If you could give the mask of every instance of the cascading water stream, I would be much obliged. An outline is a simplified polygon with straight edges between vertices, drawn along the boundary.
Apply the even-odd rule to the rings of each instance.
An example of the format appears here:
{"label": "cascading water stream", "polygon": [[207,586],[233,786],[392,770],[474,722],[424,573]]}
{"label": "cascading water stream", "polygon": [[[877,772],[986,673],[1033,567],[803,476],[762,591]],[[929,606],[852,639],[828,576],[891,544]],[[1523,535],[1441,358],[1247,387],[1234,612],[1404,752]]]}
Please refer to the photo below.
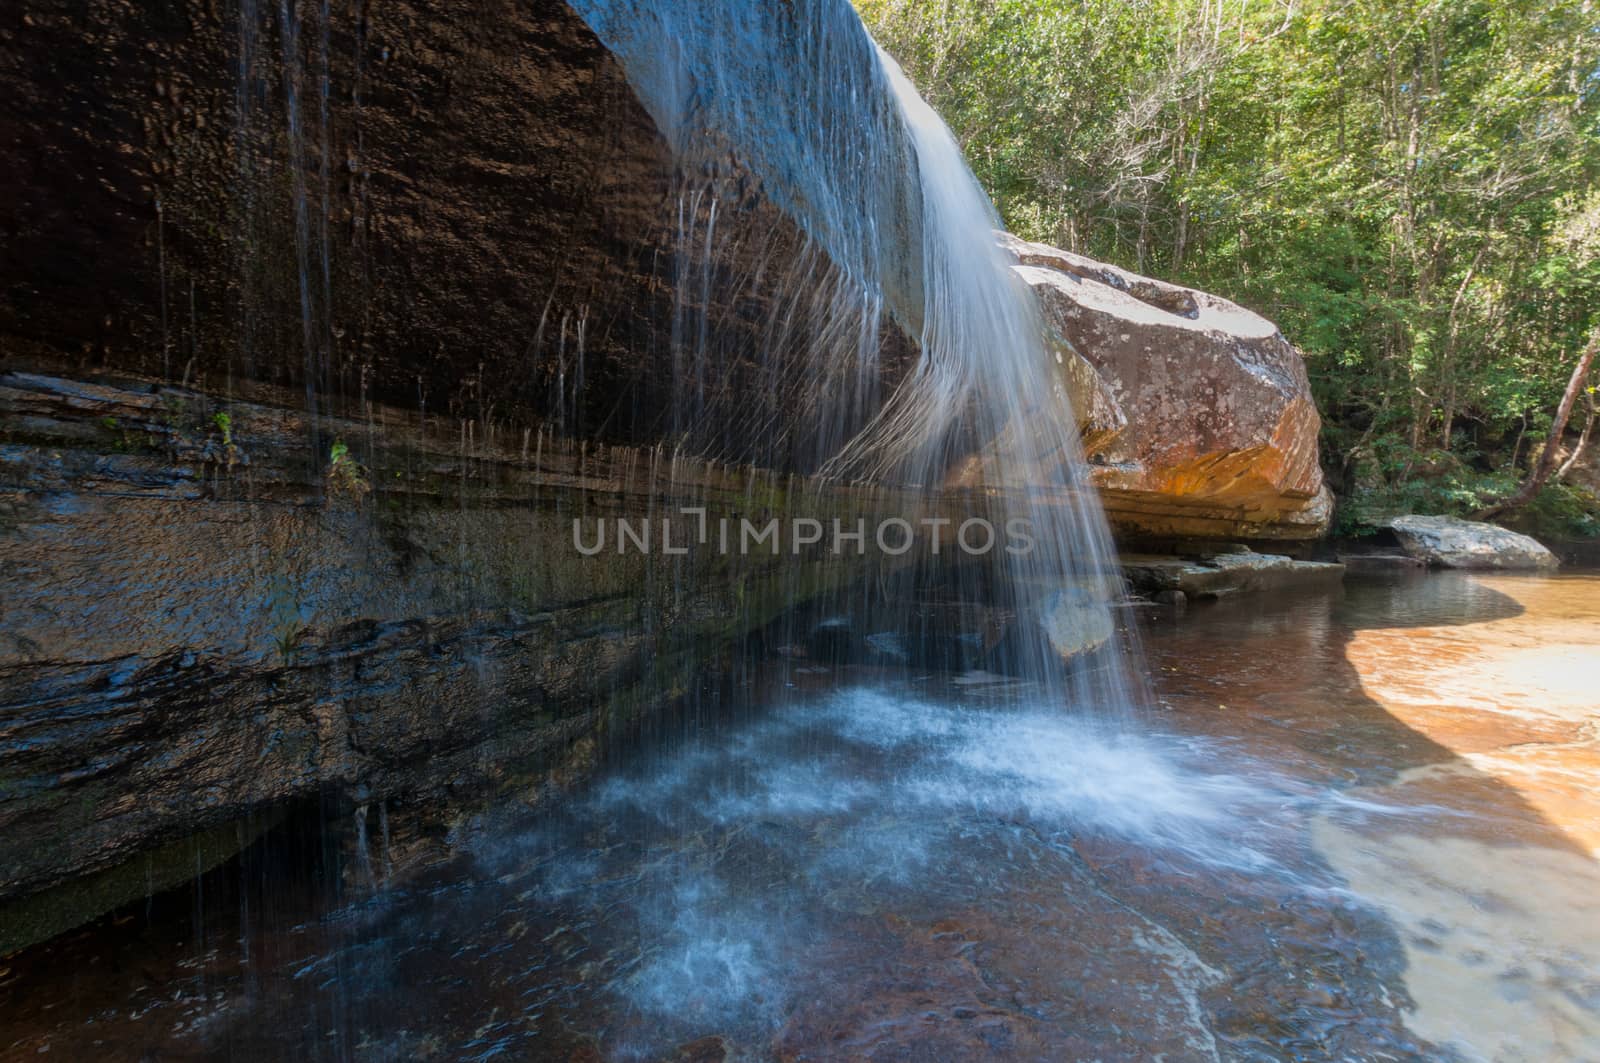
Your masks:
{"label": "cascading water stream", "polygon": [[[924,306],[917,373],[847,450],[890,458],[903,453],[925,452],[919,482],[933,485],[940,470],[949,467],[948,440],[964,434],[981,442],[979,483],[996,494],[992,524],[1004,526],[1021,517],[1033,530],[1037,549],[1024,554],[1003,553],[1006,580],[1000,588],[1015,609],[1040,615],[1044,642],[1021,646],[1020,671],[1036,677],[1052,673],[1050,655],[1068,655],[1113,633],[1108,603],[1114,591],[1115,559],[1108,529],[1093,489],[1083,481],[1084,462],[1070,401],[1045,344],[1046,330],[1035,298],[1011,270],[1009,260],[992,237],[1000,221],[944,122],[919,94],[895,61],[880,49],[877,53],[915,145],[922,204]],[[1121,711],[1134,701],[1123,655],[1110,668],[1072,672],[1075,704]]]}
{"label": "cascading water stream", "polygon": [[[1030,622],[1010,650],[1010,669],[1036,679],[1060,678],[1062,660],[1117,639],[1109,605],[1116,585],[1108,531],[1094,492],[1085,485],[1075,422],[1037,304],[994,239],[997,216],[947,128],[892,59],[876,47],[845,0],[803,0],[757,17],[735,0],[688,5],[668,0],[581,0],[575,6],[623,64],[631,83],[671,148],[683,182],[665,230],[675,234],[676,294],[670,338],[675,391],[672,424],[689,451],[717,456],[719,438],[703,430],[708,393],[718,393],[731,366],[788,350],[809,382],[748,415],[769,442],[756,461],[814,469],[823,481],[892,484],[910,488],[912,518],[951,521],[937,532],[953,538],[968,518],[982,518],[992,528],[1031,527],[1032,550],[993,549],[976,571],[943,565],[937,577]],[[764,290],[765,350],[707,352],[715,277],[729,301],[744,288]],[[1125,654],[1113,652],[1066,671],[1069,701],[1116,712],[1137,701]],[[807,246],[785,262],[762,233],[739,232],[743,190],[753,174],[767,198],[800,224]],[[879,392],[881,335],[889,321],[915,340],[919,355],[885,395]],[[905,598],[935,578],[927,563],[885,578]],[[779,437],[806,423],[815,451],[787,461]]]}

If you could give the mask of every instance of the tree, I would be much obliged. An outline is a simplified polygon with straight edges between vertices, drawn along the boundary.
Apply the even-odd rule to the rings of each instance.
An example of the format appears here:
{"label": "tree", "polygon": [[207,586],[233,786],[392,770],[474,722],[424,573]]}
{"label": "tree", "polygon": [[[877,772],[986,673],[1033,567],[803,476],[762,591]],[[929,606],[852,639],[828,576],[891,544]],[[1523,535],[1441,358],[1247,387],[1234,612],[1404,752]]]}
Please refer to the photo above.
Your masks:
{"label": "tree", "polygon": [[875,33],[947,118],[1014,232],[1226,295],[1273,318],[1305,352],[1325,425],[1324,450],[1331,478],[1361,519],[1408,507],[1471,513],[1516,481],[1521,438],[1544,433],[1570,382],[1573,352],[1584,349],[1600,291],[1596,263],[1570,239],[1575,219],[1588,216],[1600,163],[1600,7],[1560,0],[1246,0],[857,0]]}
{"label": "tree", "polygon": [[1486,520],[1527,504],[1537,495],[1555,469],[1561,443],[1578,395],[1582,392],[1600,345],[1600,327],[1597,327],[1582,350],[1564,391],[1551,425],[1549,436],[1526,482],[1516,494],[1475,514],[1475,519]]}

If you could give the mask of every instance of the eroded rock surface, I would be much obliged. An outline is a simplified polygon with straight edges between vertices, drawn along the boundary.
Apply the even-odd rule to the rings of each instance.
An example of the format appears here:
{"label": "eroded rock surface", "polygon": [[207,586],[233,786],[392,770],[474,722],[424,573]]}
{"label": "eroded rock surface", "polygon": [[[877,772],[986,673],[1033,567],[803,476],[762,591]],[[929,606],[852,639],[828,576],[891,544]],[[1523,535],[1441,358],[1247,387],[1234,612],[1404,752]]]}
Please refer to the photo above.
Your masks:
{"label": "eroded rock surface", "polygon": [[1017,257],[1016,271],[1036,293],[1057,341],[1062,371],[1075,405],[1093,475],[1111,521],[1125,537],[1180,537],[1306,540],[1325,532],[1333,508],[1318,465],[1318,417],[1301,356],[1270,321],[1216,296],[1139,276],[1085,257],[1001,234],[1002,241]]}

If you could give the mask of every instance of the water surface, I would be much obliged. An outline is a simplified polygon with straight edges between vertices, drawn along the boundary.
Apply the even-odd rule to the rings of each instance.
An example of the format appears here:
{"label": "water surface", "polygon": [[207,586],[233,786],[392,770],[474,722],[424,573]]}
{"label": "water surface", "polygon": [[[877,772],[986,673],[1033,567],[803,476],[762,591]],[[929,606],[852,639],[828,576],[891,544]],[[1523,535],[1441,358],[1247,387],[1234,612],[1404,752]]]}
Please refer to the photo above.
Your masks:
{"label": "water surface", "polygon": [[773,661],[768,693],[724,725],[635,751],[564,801],[461,816],[431,867],[417,872],[369,813],[359,852],[349,832],[320,847],[279,837],[192,886],[0,963],[0,1055],[81,1059],[1418,1059],[1571,1060],[1600,1058],[1600,800],[1593,785],[1600,763],[1600,577],[1442,577],[1349,586],[1342,592],[1169,611],[1136,608],[1160,702],[1128,729],[992,676],[834,672],[796,657]]}

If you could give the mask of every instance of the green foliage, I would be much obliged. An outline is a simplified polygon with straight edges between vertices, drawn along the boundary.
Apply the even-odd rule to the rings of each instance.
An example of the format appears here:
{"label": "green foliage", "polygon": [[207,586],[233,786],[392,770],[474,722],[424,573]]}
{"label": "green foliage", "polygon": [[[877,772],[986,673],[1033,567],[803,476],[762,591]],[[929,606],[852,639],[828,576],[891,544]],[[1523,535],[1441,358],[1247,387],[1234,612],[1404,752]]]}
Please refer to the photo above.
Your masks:
{"label": "green foliage", "polygon": [[294,663],[301,641],[307,630],[306,618],[309,614],[289,566],[285,565],[269,573],[266,599],[267,619],[270,626],[273,644],[282,665],[289,666]]}
{"label": "green foliage", "polygon": [[1484,470],[1472,455],[1439,448],[1414,450],[1403,436],[1388,434],[1374,439],[1367,452],[1368,456],[1356,463],[1351,480],[1337,510],[1333,533],[1342,537],[1367,534],[1388,518],[1415,512],[1467,517],[1516,489],[1517,477],[1507,470]]}
{"label": "green foliage", "polygon": [[1600,496],[1581,486],[1563,483],[1555,483],[1546,486],[1518,516],[1517,527],[1539,538],[1567,539],[1600,537]]}
{"label": "green foliage", "polygon": [[358,498],[368,493],[371,489],[366,470],[350,453],[347,444],[342,440],[335,440],[330,451],[330,463],[327,472],[327,479],[335,491],[345,493]]}
{"label": "green foliage", "polygon": [[1139,0],[856,0],[873,31],[947,118],[1013,232],[1232,297],[1272,318],[1303,348],[1326,425],[1324,456],[1353,513],[1399,504],[1439,512],[1463,512],[1495,484],[1511,483],[1553,410],[1600,304],[1600,7],[1525,0]]}
{"label": "green foliage", "polygon": [[221,437],[221,449],[219,454],[215,454],[215,458],[225,465],[231,470],[244,459],[244,455],[234,440],[232,416],[225,412],[215,412],[211,418],[211,423]]}
{"label": "green foliage", "polygon": [[149,426],[138,421],[125,421],[113,415],[103,415],[96,421],[97,426],[110,436],[109,446],[112,451],[123,454],[137,454],[160,450],[165,445],[160,433],[153,431]]}
{"label": "green foliage", "polygon": [[304,634],[304,629],[297,625],[285,625],[277,629],[274,636],[274,646],[283,665],[288,666],[294,663],[301,639]]}

